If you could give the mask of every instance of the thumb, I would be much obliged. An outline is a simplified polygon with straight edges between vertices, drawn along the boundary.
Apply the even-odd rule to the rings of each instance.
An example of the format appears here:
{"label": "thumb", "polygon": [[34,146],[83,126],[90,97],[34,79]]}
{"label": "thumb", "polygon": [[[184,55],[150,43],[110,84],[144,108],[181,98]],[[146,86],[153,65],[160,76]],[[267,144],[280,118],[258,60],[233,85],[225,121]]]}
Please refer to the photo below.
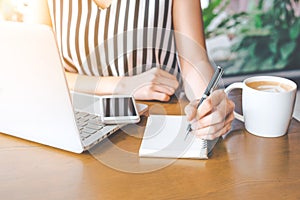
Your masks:
{"label": "thumb", "polygon": [[190,102],[185,108],[185,113],[187,117],[187,120],[190,121],[196,117],[197,112],[197,108],[198,100],[197,100]]}

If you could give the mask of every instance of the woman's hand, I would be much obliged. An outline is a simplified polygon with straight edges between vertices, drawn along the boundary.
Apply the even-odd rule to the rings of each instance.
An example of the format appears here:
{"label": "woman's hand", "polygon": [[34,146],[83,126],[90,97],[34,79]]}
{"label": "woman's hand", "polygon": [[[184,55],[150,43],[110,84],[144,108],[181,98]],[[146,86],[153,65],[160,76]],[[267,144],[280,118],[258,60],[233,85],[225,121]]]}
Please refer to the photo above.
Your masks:
{"label": "woman's hand", "polygon": [[192,133],[199,137],[199,138],[211,140],[216,138],[227,133],[231,128],[231,124],[234,118],[233,112],[234,108],[234,103],[228,99],[227,95],[225,94],[223,90],[216,90],[202,103],[197,110],[198,100],[193,101],[185,107],[185,112],[189,121],[191,122]]}
{"label": "woman's hand", "polygon": [[157,68],[154,68],[150,70],[138,75],[130,77],[125,77],[121,80],[122,88],[129,89],[132,94],[134,95],[135,99],[140,100],[150,100],[169,101],[170,97],[174,94],[179,85],[179,84],[175,76],[161,69]]}

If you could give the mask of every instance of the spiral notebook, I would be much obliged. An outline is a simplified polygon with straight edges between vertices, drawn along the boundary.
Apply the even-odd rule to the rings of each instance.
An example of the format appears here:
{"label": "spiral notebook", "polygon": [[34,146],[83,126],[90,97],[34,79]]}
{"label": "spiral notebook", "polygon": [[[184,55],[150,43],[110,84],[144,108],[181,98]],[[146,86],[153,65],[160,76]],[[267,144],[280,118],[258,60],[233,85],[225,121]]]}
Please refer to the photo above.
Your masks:
{"label": "spiral notebook", "polygon": [[187,138],[185,138],[185,134],[188,124],[186,116],[178,115],[150,115],[147,122],[142,142],[139,151],[139,157],[151,157],[174,158],[180,158],[203,159],[208,159],[210,153],[217,142],[218,138],[214,140],[204,140],[196,137],[192,134],[189,134]]}

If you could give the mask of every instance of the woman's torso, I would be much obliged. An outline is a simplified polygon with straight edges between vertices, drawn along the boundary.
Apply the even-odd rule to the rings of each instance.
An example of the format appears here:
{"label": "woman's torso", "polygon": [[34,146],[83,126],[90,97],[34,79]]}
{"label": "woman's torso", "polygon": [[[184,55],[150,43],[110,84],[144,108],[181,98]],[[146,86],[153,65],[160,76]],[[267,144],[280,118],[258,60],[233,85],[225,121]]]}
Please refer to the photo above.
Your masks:
{"label": "woman's torso", "polygon": [[104,10],[100,10],[93,0],[50,0],[48,1],[54,29],[57,36],[58,43],[67,70],[81,74],[100,76],[132,76],[148,70],[154,67],[158,67],[163,69],[176,76],[180,80],[179,70],[180,71],[176,53],[175,41],[173,33],[172,16],[172,0],[113,0],[111,6]]}

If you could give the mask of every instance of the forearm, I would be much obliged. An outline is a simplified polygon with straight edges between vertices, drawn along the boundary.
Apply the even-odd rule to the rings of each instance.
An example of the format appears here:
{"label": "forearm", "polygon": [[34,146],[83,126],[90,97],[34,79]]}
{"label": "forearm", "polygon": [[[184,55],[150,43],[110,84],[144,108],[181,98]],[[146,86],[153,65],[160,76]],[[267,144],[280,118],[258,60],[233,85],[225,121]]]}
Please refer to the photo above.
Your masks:
{"label": "forearm", "polygon": [[128,90],[124,85],[122,81],[128,77],[102,77],[92,76],[80,75],[76,73],[74,73],[66,72],[66,76],[68,85],[70,90],[92,94],[100,95],[113,94],[129,94],[133,91],[129,91],[129,87]]}
{"label": "forearm", "polygon": [[173,9],[173,18],[175,34],[176,44],[179,57],[180,61],[182,76],[184,83],[185,93],[189,100],[197,99],[201,97],[213,73],[213,69],[210,64],[206,51],[205,40],[201,9],[200,2],[199,0],[190,0],[186,1],[178,0],[174,0]]}
{"label": "forearm", "polygon": [[198,63],[198,65],[196,66],[192,66],[184,61],[181,61],[182,69],[183,67],[182,74],[185,93],[188,99],[191,101],[195,99],[200,99],[202,96],[213,74],[213,71],[211,66],[210,63],[206,62]]}
{"label": "forearm", "polygon": [[150,70],[142,73],[138,75],[133,76],[117,77],[101,77],[91,76],[79,75],[75,73],[66,72],[66,75],[69,86],[70,89],[75,91],[93,94],[99,95],[112,94],[129,94],[134,96],[138,100],[152,100],[167,101],[171,98],[169,97],[174,94],[179,84],[176,77],[161,69],[153,68]]}
{"label": "forearm", "polygon": [[175,32],[184,35],[190,39],[194,41],[200,46],[206,50],[204,31],[202,16],[202,14],[201,5],[199,0],[190,0],[186,1],[180,0],[174,0],[172,14],[173,12],[173,20]]}

